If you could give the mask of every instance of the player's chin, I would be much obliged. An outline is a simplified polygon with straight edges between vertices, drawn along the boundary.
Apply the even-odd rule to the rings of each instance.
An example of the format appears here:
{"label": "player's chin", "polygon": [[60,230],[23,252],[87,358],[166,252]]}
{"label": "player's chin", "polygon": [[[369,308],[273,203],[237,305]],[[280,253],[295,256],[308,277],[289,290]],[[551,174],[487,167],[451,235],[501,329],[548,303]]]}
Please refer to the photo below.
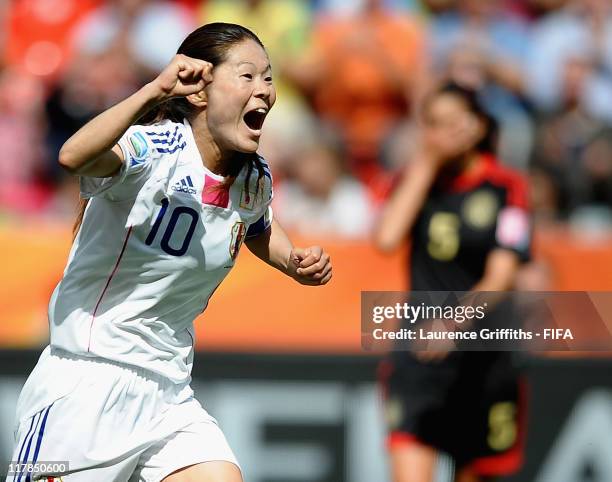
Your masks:
{"label": "player's chin", "polygon": [[241,129],[245,132],[240,132],[238,136],[235,143],[235,149],[240,152],[245,153],[255,153],[259,147],[261,131],[253,131],[249,129]]}
{"label": "player's chin", "polygon": [[235,147],[235,150],[242,153],[249,154],[255,153],[259,147],[259,139],[241,139]]}

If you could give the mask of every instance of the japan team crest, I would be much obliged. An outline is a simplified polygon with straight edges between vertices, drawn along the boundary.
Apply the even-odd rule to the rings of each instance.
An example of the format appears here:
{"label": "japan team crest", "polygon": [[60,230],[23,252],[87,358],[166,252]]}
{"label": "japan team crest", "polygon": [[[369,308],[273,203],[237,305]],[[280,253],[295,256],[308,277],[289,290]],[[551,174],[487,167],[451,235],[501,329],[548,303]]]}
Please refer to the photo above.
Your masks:
{"label": "japan team crest", "polygon": [[244,222],[238,221],[234,223],[231,232],[231,239],[229,249],[230,255],[233,261],[235,260],[237,255],[244,240],[246,235],[246,227]]}

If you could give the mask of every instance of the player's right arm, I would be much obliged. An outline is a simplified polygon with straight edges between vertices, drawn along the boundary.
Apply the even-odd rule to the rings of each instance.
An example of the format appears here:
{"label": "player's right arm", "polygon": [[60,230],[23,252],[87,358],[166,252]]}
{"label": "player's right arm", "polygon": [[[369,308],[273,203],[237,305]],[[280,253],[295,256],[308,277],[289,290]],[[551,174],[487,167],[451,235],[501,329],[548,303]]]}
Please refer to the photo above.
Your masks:
{"label": "player's right arm", "polygon": [[173,97],[184,97],[199,94],[212,79],[211,73],[212,67],[211,63],[177,54],[157,78],[126,99],[98,115],[86,124],[64,143],[59,154],[59,164],[70,172],[81,176],[108,177],[118,173],[124,161],[123,153],[117,143],[130,126],[153,107]]}
{"label": "player's right arm", "polygon": [[415,223],[437,174],[437,167],[435,162],[423,156],[415,160],[408,165],[403,174],[402,179],[383,210],[381,218],[374,234],[377,247],[381,250],[387,252],[393,251],[407,238]]}

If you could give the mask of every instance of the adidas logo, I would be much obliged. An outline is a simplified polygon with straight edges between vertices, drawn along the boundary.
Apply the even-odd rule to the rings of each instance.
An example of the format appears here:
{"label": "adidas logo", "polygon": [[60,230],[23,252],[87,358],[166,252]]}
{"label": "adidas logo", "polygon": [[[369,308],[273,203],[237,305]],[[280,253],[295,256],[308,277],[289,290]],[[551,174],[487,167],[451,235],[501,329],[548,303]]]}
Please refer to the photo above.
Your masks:
{"label": "adidas logo", "polygon": [[187,176],[182,179],[174,184],[171,189],[176,192],[182,192],[192,194],[196,194],[196,189],[195,189],[190,176]]}

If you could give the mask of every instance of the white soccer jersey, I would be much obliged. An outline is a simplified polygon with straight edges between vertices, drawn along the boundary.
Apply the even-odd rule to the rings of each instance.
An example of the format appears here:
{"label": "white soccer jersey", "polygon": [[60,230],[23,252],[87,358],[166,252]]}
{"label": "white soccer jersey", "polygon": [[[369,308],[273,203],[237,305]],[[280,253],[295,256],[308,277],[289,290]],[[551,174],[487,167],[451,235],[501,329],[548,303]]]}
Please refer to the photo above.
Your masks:
{"label": "white soccer jersey", "polygon": [[119,142],[126,160],[119,173],[111,178],[81,178],[81,195],[90,199],[81,226],[71,250],[63,278],[54,291],[49,306],[51,345],[76,354],[100,357],[145,368],[163,375],[179,384],[189,380],[193,357],[193,320],[205,309],[212,294],[234,265],[236,256],[245,237],[258,235],[270,226],[271,218],[272,180],[268,166],[262,158],[263,176],[259,178],[257,168],[252,169],[248,190],[244,187],[248,169],[244,167],[229,190],[219,187],[223,179],[206,168],[197,149],[189,123],[182,124],[165,121],[157,125],[131,127]]}

